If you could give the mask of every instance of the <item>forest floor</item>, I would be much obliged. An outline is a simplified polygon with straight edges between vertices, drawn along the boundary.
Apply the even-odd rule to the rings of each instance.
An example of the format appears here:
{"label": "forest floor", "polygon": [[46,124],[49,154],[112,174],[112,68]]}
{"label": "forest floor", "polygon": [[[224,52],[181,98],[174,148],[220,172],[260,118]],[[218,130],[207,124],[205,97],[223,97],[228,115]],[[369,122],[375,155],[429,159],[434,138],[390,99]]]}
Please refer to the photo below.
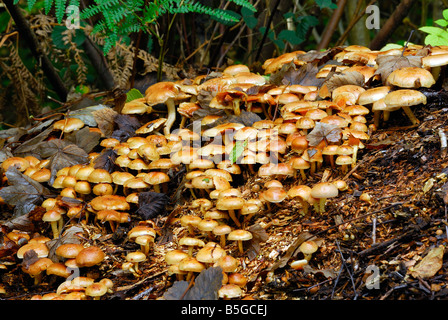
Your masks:
{"label": "forest floor", "polygon": [[[328,199],[325,213],[318,215],[313,212],[302,216],[294,200],[286,200],[272,207],[269,211],[255,217],[254,224],[259,226],[260,241],[255,243],[256,248],[244,248],[255,251],[251,256],[238,254],[236,244],[228,243],[226,249],[240,260],[241,272],[248,280],[243,296],[259,300],[287,300],[294,299],[317,300],[397,300],[442,299],[448,296],[448,264],[438,254],[429,264],[423,259],[441,245],[446,246],[448,225],[445,201],[448,177],[446,149],[442,148],[438,129],[444,130],[448,119],[448,108],[438,102],[421,107],[415,113],[422,123],[415,127],[409,127],[409,121],[398,111],[392,113],[391,120],[376,131],[359,154],[357,166],[342,177],[350,187],[336,198]],[[136,249],[136,244],[125,240],[120,231],[127,231],[124,225],[114,233],[105,232],[105,226],[91,224],[84,226],[90,242],[99,245],[109,257],[100,265],[91,268],[84,274],[93,278],[111,278],[114,282],[114,292],[102,299],[158,299],[172,286],[174,279],[168,276],[164,256],[167,251],[176,248],[172,238],[179,238],[186,231],[179,225],[179,216],[192,210],[186,200],[171,207],[167,216],[159,216],[155,221],[158,233],[152,254],[140,266],[141,273],[138,278],[119,269],[125,252]],[[54,292],[61,280],[46,276],[39,285],[33,285],[33,279],[22,272],[20,262],[12,256],[2,256],[8,268],[0,270],[0,274],[7,293],[2,296],[9,300],[29,300],[33,295]],[[320,245],[305,269],[299,270],[292,269],[289,263],[303,257],[297,246],[311,236]],[[242,190],[246,190],[247,197],[254,190],[253,185],[262,183],[264,179],[246,175]],[[283,180],[285,186],[295,184],[293,177]],[[311,178],[318,182],[323,175],[317,174]],[[189,194],[187,189],[182,197],[188,200]],[[361,194],[371,196],[367,200]]]}

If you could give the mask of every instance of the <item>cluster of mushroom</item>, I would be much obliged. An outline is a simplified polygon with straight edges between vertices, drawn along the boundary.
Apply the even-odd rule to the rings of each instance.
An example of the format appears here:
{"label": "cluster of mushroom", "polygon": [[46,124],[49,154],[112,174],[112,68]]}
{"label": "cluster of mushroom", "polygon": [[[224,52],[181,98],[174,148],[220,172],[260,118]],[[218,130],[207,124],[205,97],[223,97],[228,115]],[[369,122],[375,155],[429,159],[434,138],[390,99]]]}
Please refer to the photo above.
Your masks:
{"label": "cluster of mushroom", "polygon": [[[7,158],[2,164],[3,173],[12,165],[32,179],[59,190],[59,196],[74,199],[69,205],[58,197],[46,199],[41,205],[45,210],[41,220],[50,224],[53,239],[61,238],[64,225],[75,221],[110,224],[107,231],[115,232],[120,223],[132,223],[130,212],[137,203],[140,191],[169,192],[170,173],[186,168],[184,184],[194,199],[189,205],[194,214],[183,215],[179,220],[186,234],[177,241],[178,248],[166,253],[165,259],[171,273],[179,278],[191,278],[193,274],[213,265],[220,265],[225,273],[225,285],[232,284],[244,289],[243,280],[231,280],[240,266],[232,255],[242,255],[244,248],[242,244],[253,236],[248,229],[250,220],[286,200],[297,202],[303,214],[309,214],[312,207],[316,213],[324,213],[326,200],[347,189],[347,184],[338,177],[356,166],[358,152],[381,122],[388,120],[390,112],[402,108],[414,125],[418,123],[409,106],[426,103],[426,97],[417,88],[432,86],[436,81],[438,67],[448,64],[446,47],[424,48],[413,45],[401,50],[372,51],[362,46],[351,46],[328,52],[318,65],[317,80],[324,79],[321,86],[292,84],[273,85],[269,80],[274,75],[287,69],[319,62],[319,53],[297,51],[264,61],[265,75],[253,73],[244,65],[229,66],[221,72],[173,82],[160,82],[148,87],[143,98],[126,103],[120,113],[143,119],[156,114],[158,106],[166,104],[167,118],[158,116],[137,129],[134,136],[121,140],[105,136],[97,127],[88,129],[102,133],[101,148],[115,151],[114,171],[94,167],[94,162],[100,154],[100,149],[90,153],[88,163],[74,165],[58,171],[52,185],[48,159],[38,159],[32,156]],[[24,270],[38,281],[45,269],[48,275],[58,271],[67,278],[69,269],[95,265],[106,257],[98,247],[71,243],[59,245],[56,253],[63,262],[55,263],[48,258],[47,237],[31,238],[24,233],[16,237],[21,257],[28,245],[34,243],[38,259]],[[150,221],[134,221],[127,237],[141,248],[123,257],[122,269],[137,276],[141,275],[140,263],[146,261],[153,245],[156,234]],[[396,69],[385,77],[379,70],[382,58],[420,57],[412,65]],[[67,133],[84,128],[84,121],[74,118],[66,118],[52,124],[54,129]],[[236,181],[247,181],[256,176],[266,182],[254,197],[246,195]],[[362,78],[361,82],[337,85],[328,82],[335,75],[343,76],[351,72]],[[242,121],[227,122],[225,116],[242,116],[245,110],[259,115],[260,119],[249,124]],[[97,263],[79,261],[78,254],[96,248],[100,257]],[[195,122],[197,112],[208,108],[222,113],[212,112]],[[76,255],[58,252],[67,245],[79,249]],[[332,181],[320,180],[325,169],[335,173]],[[368,123],[372,112],[374,123]],[[172,130],[178,119],[179,127]],[[236,241],[235,247],[227,241]]]}
{"label": "cluster of mushroom", "polygon": [[240,261],[231,254],[225,240],[233,240],[237,242],[241,253],[242,253],[242,247],[241,242],[252,239],[252,234],[248,231],[240,229],[234,229],[225,223],[228,218],[224,212],[214,212],[222,216],[213,219],[209,218],[202,219],[197,215],[184,215],[180,220],[182,226],[188,232],[177,241],[177,248],[166,252],[165,257],[165,261],[169,267],[168,272],[169,275],[175,275],[177,280],[184,280],[191,281],[195,275],[207,268],[217,266],[221,267],[223,274],[222,287],[219,291],[220,298],[237,298],[242,296],[247,280],[245,276],[240,272]]}
{"label": "cluster of mushroom", "polygon": [[95,280],[89,277],[79,276],[70,280],[66,280],[60,284],[55,292],[46,293],[41,295],[33,295],[30,300],[87,300],[85,299],[97,300],[109,293],[112,293],[114,284],[109,278],[103,278],[99,280]]}
{"label": "cluster of mushroom", "polygon": [[[38,295],[33,296],[31,299],[37,299],[50,300],[57,299],[74,300],[91,298],[96,299],[112,290],[113,282],[109,279],[103,279],[97,284],[90,286],[95,280],[87,277],[77,277],[81,269],[85,269],[100,264],[105,258],[105,254],[102,249],[95,245],[85,246],[76,242],[69,242],[62,244],[56,248],[52,259],[49,258],[50,251],[47,244],[51,239],[47,237],[38,235],[31,238],[29,234],[15,230],[7,234],[9,241],[14,241],[18,244],[25,242],[25,244],[21,245],[16,254],[17,258],[25,261],[22,264],[22,271],[34,279],[34,284],[39,286],[44,276],[66,279],[59,286],[56,292],[42,296]],[[88,285],[75,284],[75,281],[88,279],[89,283]],[[55,262],[55,256],[59,262]]]}

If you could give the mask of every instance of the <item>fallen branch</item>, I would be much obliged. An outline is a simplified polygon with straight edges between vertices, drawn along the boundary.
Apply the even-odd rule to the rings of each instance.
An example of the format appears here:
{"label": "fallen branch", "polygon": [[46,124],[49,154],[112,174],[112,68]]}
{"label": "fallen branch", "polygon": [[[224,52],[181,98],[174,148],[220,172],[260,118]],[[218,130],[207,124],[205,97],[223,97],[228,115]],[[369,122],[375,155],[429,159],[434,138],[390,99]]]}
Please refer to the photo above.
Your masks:
{"label": "fallen branch", "polygon": [[397,242],[401,242],[405,241],[410,238],[414,237],[417,230],[413,229],[414,230],[410,230],[403,234],[395,238],[379,243],[373,244],[371,247],[364,250],[358,253],[358,257],[362,258],[370,255],[373,254],[379,250],[383,249]]}

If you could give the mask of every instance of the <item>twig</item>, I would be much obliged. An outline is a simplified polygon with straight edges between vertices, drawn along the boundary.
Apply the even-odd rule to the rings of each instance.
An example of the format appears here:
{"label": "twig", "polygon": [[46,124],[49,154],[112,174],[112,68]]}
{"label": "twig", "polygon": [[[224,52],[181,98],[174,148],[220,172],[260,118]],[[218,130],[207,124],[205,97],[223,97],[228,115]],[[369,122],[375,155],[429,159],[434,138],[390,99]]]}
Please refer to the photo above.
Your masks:
{"label": "twig", "polygon": [[317,50],[323,49],[327,47],[336,28],[340,20],[344,10],[346,4],[346,0],[338,0],[337,4],[337,8],[333,13],[330,20],[325,29],[322,36],[321,40],[318,45],[316,49]]}
{"label": "twig", "polygon": [[266,40],[268,33],[270,29],[270,25],[277,10],[280,3],[280,0],[276,0],[272,11],[269,16],[266,26],[265,32],[264,33],[260,44],[255,58],[255,61],[259,61],[259,60],[264,43]]}
{"label": "twig", "polygon": [[416,230],[411,230],[397,237],[372,246],[358,253],[358,257],[363,257],[371,254],[376,251],[389,246],[390,245],[396,242],[402,241],[414,235],[415,231]]}
{"label": "twig", "polygon": [[373,246],[376,242],[376,229],[377,221],[377,217],[375,214],[372,219],[372,244]]}
{"label": "twig", "polygon": [[444,208],[445,220],[445,231],[447,239],[448,241],[448,223],[447,225],[446,221],[448,221],[447,210],[447,206],[445,203]]}
{"label": "twig", "polygon": [[[337,41],[335,46],[339,46],[343,44],[345,41],[348,35],[357,22],[362,18],[365,13],[363,10],[362,12],[357,15],[354,19],[352,19],[344,32]],[[366,7],[376,2],[378,0],[371,0],[367,5]]]}
{"label": "twig", "polygon": [[228,45],[224,52],[223,52],[216,65],[216,70],[217,68],[218,70],[222,63],[224,58],[229,50],[232,48],[235,43],[240,37],[242,33],[246,28],[245,29],[245,25],[242,25],[238,33],[234,38],[232,42]]}
{"label": "twig", "polygon": [[150,287],[145,290],[139,293],[132,298],[132,300],[139,300],[144,296],[147,294],[152,293],[150,292],[154,290],[154,287]]}
{"label": "twig", "polygon": [[127,291],[132,289],[142,284],[147,281],[159,276],[167,272],[167,270],[163,270],[159,272],[151,275],[137,282],[130,285],[119,287],[114,291],[116,292],[123,291]]}
{"label": "twig", "polygon": [[[348,274],[349,274],[350,280],[352,284],[353,290],[355,295],[353,299],[356,300],[358,295],[356,291],[356,287],[354,281],[353,276],[349,269],[345,259],[342,253],[341,249],[339,245],[339,241],[336,240],[337,250],[339,251],[341,258],[343,266],[343,268],[341,266],[341,269],[335,282],[334,288],[335,288],[337,284],[343,269],[344,268],[346,269]],[[332,297],[333,299],[334,290],[332,292]]]}
{"label": "twig", "polygon": [[444,158],[446,156],[447,150],[447,138],[445,133],[443,129],[441,128],[438,129],[438,134],[440,139],[441,157],[442,158]]}

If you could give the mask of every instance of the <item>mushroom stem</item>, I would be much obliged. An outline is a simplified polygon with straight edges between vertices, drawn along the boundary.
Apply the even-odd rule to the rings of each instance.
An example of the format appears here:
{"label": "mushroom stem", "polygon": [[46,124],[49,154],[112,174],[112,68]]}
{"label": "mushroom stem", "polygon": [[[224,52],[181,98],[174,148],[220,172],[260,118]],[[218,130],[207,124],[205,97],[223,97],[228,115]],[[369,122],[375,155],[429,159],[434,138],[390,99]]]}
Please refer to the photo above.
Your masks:
{"label": "mushroom stem", "polygon": [[240,99],[234,99],[233,102],[233,107],[234,113],[237,117],[238,116],[241,114],[240,105]]}
{"label": "mushroom stem", "polygon": [[164,134],[166,136],[170,134],[170,132],[171,128],[174,123],[176,119],[176,113],[174,100],[171,98],[167,100],[166,103],[168,110],[168,114],[166,122],[165,121]]}
{"label": "mushroom stem", "polygon": [[331,155],[329,157],[331,168],[335,168],[335,162],[334,157],[335,156]]}
{"label": "mushroom stem", "polygon": [[306,174],[304,169],[300,169],[300,172],[302,180],[305,181],[307,180]]}
{"label": "mushroom stem", "polygon": [[234,210],[229,210],[229,215],[231,218],[235,223],[238,227],[241,227],[241,223],[239,221],[236,217]]}
{"label": "mushroom stem", "polygon": [[220,246],[224,248],[226,244],[226,235],[222,234],[224,235],[220,235]]}
{"label": "mushroom stem", "polygon": [[194,274],[194,272],[190,271],[187,273],[186,279],[184,280],[189,281],[192,279],[192,278]]}
{"label": "mushroom stem", "polygon": [[179,129],[181,129],[185,126],[186,120],[187,118],[184,116],[182,116],[181,122],[179,126]]}
{"label": "mushroom stem", "polygon": [[319,211],[320,213],[324,213],[325,211],[325,204],[327,199],[325,198],[320,198],[319,201]]}
{"label": "mushroom stem", "polygon": [[353,147],[352,162],[352,167],[353,169],[356,165],[357,157],[358,147],[359,149],[358,145],[354,145]]}
{"label": "mushroom stem", "polygon": [[113,221],[109,221],[109,223],[112,233],[115,233],[116,227],[115,222]]}
{"label": "mushroom stem", "polygon": [[412,111],[409,106],[402,106],[402,108],[405,113],[408,117],[412,123],[414,125],[418,125],[420,122],[415,116],[413,112]]}
{"label": "mushroom stem", "polygon": [[150,247],[150,244],[148,243],[144,245],[141,245],[141,249],[143,253],[147,256],[148,256]]}
{"label": "mushroom stem", "polygon": [[304,254],[304,259],[308,261],[310,261],[312,257],[312,254]]}
{"label": "mushroom stem", "polygon": [[310,175],[314,176],[314,174],[316,171],[316,164],[315,162],[311,162],[310,165]]}
{"label": "mushroom stem", "polygon": [[245,215],[243,221],[244,226],[246,226],[254,215],[256,213],[250,213],[252,214]]}
{"label": "mushroom stem", "polygon": [[307,215],[309,210],[309,204],[306,200],[299,198],[299,200],[302,206],[302,210],[304,215]]}
{"label": "mushroom stem", "polygon": [[133,266],[134,271],[138,274],[139,272],[140,274],[138,262],[135,262]]}
{"label": "mushroom stem", "polygon": [[240,240],[236,241],[238,242],[238,248],[240,253],[243,254],[244,250],[243,249],[243,242]]}
{"label": "mushroom stem", "polygon": [[380,125],[381,111],[374,111],[374,124],[378,129]]}
{"label": "mushroom stem", "polygon": [[51,226],[53,234],[53,238],[55,239],[59,237],[59,234],[58,221],[52,221],[51,224]]}
{"label": "mushroom stem", "polygon": [[316,213],[320,213],[320,206],[318,201],[317,201],[313,203],[314,211],[315,209]]}
{"label": "mushroom stem", "polygon": [[34,281],[34,285],[36,286],[40,284],[42,280],[42,273],[40,273],[38,274],[34,276],[33,275]]}
{"label": "mushroom stem", "polygon": [[64,219],[63,221],[62,216],[60,220],[59,218],[58,225],[58,234],[62,233],[62,232],[64,225]]}

